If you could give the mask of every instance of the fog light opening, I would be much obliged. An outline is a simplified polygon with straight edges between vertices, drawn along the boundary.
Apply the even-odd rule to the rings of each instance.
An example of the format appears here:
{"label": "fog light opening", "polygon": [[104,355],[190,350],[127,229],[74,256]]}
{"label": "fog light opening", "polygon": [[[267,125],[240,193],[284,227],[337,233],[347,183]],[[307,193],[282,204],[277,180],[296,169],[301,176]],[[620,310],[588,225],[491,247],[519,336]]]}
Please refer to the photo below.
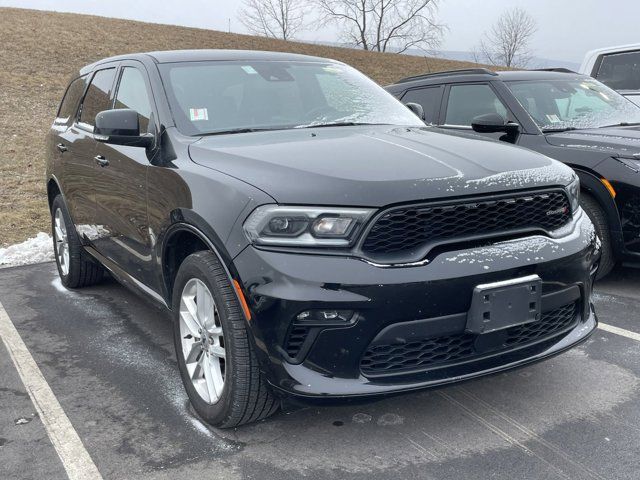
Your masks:
{"label": "fog light opening", "polygon": [[299,313],[296,317],[296,323],[315,324],[321,325],[334,324],[342,324],[349,323],[354,316],[355,311],[349,310],[341,310],[329,309],[323,310],[317,309],[319,310],[307,310]]}

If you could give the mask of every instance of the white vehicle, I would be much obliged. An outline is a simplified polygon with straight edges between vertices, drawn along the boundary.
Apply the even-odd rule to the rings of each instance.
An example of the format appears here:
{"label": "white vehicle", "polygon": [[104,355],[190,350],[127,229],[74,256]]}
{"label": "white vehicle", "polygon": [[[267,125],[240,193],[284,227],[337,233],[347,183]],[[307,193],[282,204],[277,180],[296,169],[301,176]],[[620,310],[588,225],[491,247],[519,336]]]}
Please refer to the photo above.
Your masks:
{"label": "white vehicle", "polygon": [[640,106],[640,43],[634,44],[593,50],[587,53],[579,72],[591,76],[625,96]]}

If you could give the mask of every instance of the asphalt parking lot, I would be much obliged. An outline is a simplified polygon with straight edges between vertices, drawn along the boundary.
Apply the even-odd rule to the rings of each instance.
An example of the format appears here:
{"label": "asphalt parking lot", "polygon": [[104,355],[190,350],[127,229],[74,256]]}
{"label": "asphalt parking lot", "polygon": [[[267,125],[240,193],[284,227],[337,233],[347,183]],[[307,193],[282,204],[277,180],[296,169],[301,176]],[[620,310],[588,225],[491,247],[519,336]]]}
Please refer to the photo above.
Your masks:
{"label": "asphalt parking lot", "polygon": [[[104,479],[248,478],[285,480],[304,477],[315,479],[634,479],[640,478],[640,338],[599,329],[583,346],[537,365],[456,386],[396,397],[365,404],[303,409],[281,413],[260,423],[225,432],[210,430],[192,415],[177,371],[168,316],[113,282],[77,292],[66,291],[59,282],[53,263],[0,270],[0,301],[96,466]],[[0,343],[0,479],[66,479],[65,469],[4,345]],[[597,287],[596,304],[600,322],[640,334],[640,270],[620,269]]]}

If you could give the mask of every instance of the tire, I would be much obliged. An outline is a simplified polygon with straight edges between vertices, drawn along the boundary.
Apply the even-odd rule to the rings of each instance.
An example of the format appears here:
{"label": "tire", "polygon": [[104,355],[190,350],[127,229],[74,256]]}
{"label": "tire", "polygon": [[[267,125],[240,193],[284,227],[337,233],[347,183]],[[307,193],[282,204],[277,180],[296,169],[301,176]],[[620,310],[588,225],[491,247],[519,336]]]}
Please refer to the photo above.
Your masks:
{"label": "tire", "polygon": [[85,287],[99,283],[103,278],[104,270],[84,249],[81,243],[75,227],[71,219],[64,201],[61,195],[57,195],[52,203],[51,211],[53,244],[55,257],[59,275],[64,286],[71,289]]}
{"label": "tire", "polygon": [[[186,390],[192,405],[201,418],[213,426],[220,428],[229,428],[264,419],[277,411],[279,404],[259,367],[249,336],[242,309],[225,270],[216,256],[211,251],[201,251],[188,256],[181,264],[174,283],[172,304],[174,319],[174,340],[179,369]],[[204,336],[202,330],[208,330]]]}
{"label": "tire", "polygon": [[612,246],[611,236],[606,216],[598,201],[592,196],[581,192],[580,204],[594,225],[596,232],[601,241],[601,256],[598,271],[596,278],[600,279],[609,274],[614,267],[616,262]]}

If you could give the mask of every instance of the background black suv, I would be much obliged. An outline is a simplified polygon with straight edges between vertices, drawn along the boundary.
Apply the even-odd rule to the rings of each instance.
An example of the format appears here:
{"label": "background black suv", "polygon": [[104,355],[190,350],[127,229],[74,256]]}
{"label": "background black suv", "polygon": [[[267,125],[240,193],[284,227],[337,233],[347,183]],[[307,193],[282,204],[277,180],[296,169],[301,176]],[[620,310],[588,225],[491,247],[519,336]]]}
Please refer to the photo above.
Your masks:
{"label": "background black suv", "polygon": [[582,186],[581,204],[594,223],[603,244],[603,253],[599,271],[599,277],[606,275],[618,260],[640,264],[640,126],[640,108],[617,93],[592,78],[562,69],[495,72],[484,69],[472,69],[421,75],[407,78],[385,88],[404,103],[416,103],[422,106],[425,121],[448,130],[474,131],[479,135],[529,148],[566,163],[578,173]]}

